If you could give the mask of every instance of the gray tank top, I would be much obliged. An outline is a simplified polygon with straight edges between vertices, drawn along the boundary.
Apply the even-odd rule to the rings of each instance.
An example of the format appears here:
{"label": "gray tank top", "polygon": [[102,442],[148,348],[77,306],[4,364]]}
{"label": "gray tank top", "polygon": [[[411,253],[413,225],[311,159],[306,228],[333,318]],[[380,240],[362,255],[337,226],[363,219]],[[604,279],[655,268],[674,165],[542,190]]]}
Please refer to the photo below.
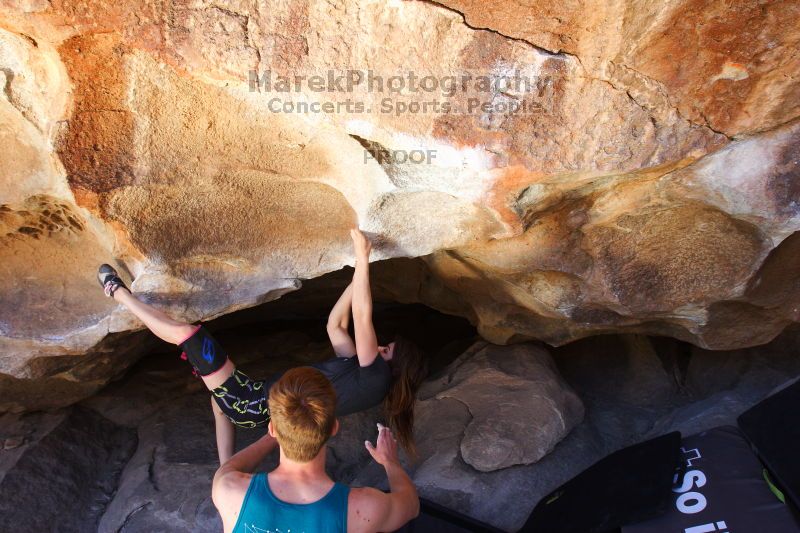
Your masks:
{"label": "gray tank top", "polygon": [[379,354],[373,363],[366,367],[360,367],[357,356],[347,357],[335,357],[319,363],[308,365],[321,371],[332,383],[337,395],[337,406],[336,415],[341,416],[365,410],[380,404],[389,392],[392,380],[392,373],[388,364]]}

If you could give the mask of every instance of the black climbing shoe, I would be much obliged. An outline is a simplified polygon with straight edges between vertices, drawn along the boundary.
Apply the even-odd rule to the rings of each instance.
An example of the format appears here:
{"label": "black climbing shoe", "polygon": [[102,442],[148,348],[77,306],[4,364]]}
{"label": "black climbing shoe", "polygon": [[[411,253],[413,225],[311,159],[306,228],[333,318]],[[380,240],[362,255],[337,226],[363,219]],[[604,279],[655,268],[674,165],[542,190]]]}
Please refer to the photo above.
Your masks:
{"label": "black climbing shoe", "polygon": [[111,266],[107,264],[102,264],[98,270],[98,280],[103,288],[106,296],[113,297],[114,292],[121,287],[128,290],[124,283],[118,275],[117,271]]}

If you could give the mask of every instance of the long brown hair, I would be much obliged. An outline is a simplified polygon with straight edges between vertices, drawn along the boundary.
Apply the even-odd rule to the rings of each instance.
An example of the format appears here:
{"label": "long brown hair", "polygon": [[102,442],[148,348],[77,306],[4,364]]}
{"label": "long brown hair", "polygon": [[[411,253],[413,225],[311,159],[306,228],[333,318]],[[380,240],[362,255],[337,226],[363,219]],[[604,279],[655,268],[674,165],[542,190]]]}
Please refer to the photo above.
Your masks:
{"label": "long brown hair", "polygon": [[389,392],[384,401],[384,408],[388,423],[395,433],[400,444],[412,460],[416,459],[417,452],[413,437],[414,415],[414,408],[416,397],[416,393],[428,372],[427,360],[422,352],[416,344],[402,336],[398,336],[394,340],[395,344],[392,358],[390,362],[393,374],[393,380]]}

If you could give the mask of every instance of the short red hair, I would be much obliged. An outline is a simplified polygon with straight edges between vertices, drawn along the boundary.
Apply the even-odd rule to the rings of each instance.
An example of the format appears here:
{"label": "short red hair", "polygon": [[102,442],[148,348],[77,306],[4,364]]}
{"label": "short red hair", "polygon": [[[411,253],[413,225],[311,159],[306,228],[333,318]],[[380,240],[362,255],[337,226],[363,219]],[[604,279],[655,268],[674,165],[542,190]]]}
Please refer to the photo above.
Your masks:
{"label": "short red hair", "polygon": [[272,425],[277,441],[287,458],[300,462],[309,462],[316,456],[331,436],[335,424],[336,394],[330,381],[319,371],[310,367],[300,367],[289,370],[271,387],[268,400]]}

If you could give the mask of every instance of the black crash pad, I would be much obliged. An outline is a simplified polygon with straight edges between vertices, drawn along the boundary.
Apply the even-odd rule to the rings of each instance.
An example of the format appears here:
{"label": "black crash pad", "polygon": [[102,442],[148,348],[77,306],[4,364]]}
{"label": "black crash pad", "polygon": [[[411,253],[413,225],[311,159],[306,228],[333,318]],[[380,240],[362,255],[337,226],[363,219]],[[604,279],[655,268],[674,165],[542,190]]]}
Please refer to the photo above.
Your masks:
{"label": "black crash pad", "polygon": [[786,498],[796,509],[800,509],[800,379],[793,384],[774,394],[756,405],[741,415],[736,421],[755,452],[770,472],[774,482],[783,492]]}
{"label": "black crash pad", "polygon": [[665,532],[696,533],[735,533],[748,532],[795,533],[800,530],[787,506],[779,501],[769,488],[763,477],[763,468],[738,429],[733,426],[722,426],[684,439],[681,445],[681,454],[685,469],[676,479],[669,512],[657,518],[623,528],[623,533],[661,533]]}
{"label": "black crash pad", "polygon": [[604,533],[617,530],[621,526],[641,521],[664,513],[669,509],[672,494],[671,489],[676,470],[679,466],[680,432],[674,432],[620,450],[602,459],[542,499],[531,514],[522,531],[537,533]]}

